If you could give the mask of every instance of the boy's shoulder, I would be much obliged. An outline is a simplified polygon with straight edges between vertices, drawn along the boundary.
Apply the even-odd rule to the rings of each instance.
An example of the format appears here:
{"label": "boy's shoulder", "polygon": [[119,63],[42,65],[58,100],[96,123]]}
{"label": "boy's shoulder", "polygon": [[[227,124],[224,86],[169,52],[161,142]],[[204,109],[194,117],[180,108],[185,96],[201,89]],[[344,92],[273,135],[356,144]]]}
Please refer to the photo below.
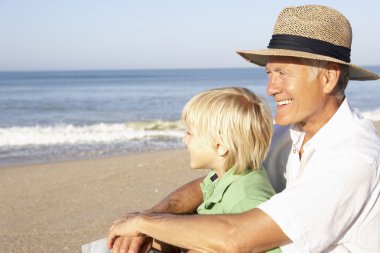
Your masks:
{"label": "boy's shoulder", "polygon": [[228,190],[229,194],[242,195],[249,197],[254,197],[258,195],[262,195],[263,193],[267,194],[271,196],[275,193],[271,184],[269,180],[265,169],[262,167],[255,170],[251,170],[240,176],[231,184]]}
{"label": "boy's shoulder", "polygon": [[[223,204],[227,210],[231,210],[237,208],[242,212],[247,210],[240,210],[246,206],[248,210],[265,201],[269,199],[275,193],[273,188],[269,181],[269,180],[264,168],[260,168],[260,169],[248,172],[238,177],[226,190],[223,196]],[[240,208],[236,205],[243,205]]]}

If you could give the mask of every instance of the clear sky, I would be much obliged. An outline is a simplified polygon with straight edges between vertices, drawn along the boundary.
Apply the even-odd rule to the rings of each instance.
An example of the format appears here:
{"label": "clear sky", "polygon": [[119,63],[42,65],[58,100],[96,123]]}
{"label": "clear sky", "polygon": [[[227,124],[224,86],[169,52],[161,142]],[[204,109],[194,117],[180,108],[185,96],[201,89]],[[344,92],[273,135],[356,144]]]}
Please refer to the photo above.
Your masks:
{"label": "clear sky", "polygon": [[380,65],[380,0],[349,1],[345,0],[294,1],[284,0],[191,0],[187,1],[175,0],[138,0],[134,1],[124,0],[0,0],[0,71],[29,70],[153,69],[182,68],[252,67],[234,52],[239,49],[264,49],[268,44],[277,15],[283,7],[305,4],[322,4],[330,6],[342,12],[350,20],[354,33],[351,57],[353,64],[364,65]]}

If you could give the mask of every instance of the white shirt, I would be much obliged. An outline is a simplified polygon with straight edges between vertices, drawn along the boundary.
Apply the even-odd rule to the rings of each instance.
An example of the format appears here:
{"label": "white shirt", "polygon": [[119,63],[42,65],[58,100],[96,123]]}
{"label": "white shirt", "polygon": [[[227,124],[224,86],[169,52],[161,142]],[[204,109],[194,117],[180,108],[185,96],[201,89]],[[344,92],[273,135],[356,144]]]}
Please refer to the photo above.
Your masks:
{"label": "white shirt", "polygon": [[[281,247],[284,253],[331,252],[380,253],[380,139],[371,120],[365,119],[351,111],[346,99],[330,121],[319,130],[303,147],[304,152],[300,161],[299,152],[305,134],[294,128],[290,129],[290,135],[292,142],[283,141],[289,138],[289,131],[282,129],[282,133],[277,136],[272,142],[272,146],[265,165],[269,176],[273,175],[273,171],[280,170],[286,163],[286,188],[266,202],[257,207],[269,215],[281,228],[293,243]],[[281,187],[282,181],[271,178],[277,190]],[[282,155],[285,151],[289,156]]]}

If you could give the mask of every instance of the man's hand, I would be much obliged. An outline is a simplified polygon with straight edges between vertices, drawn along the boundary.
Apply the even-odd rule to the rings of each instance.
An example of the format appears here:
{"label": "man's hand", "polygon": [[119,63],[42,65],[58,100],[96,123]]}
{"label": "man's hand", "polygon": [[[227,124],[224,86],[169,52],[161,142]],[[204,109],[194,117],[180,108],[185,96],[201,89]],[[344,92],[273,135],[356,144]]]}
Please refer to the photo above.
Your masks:
{"label": "man's hand", "polygon": [[[173,213],[177,214],[182,213],[194,213],[203,200],[203,195],[199,185],[203,181],[204,177],[201,177],[181,187],[169,195],[150,209],[142,213]],[[131,218],[135,217],[138,213],[128,213],[120,219],[114,222],[110,229],[107,245],[109,249],[113,249],[113,253],[132,252],[148,252],[152,245],[152,239],[138,233],[126,235],[125,230],[122,234],[117,234],[115,228],[119,225]],[[131,232],[131,226],[128,231]]]}
{"label": "man's hand", "polygon": [[112,252],[115,253],[147,253],[151,250],[152,246],[152,241],[154,240],[150,237],[142,236],[135,237],[121,236],[122,237],[117,237],[114,241],[112,248]]}
{"label": "man's hand", "polygon": [[137,221],[138,213],[132,213],[126,215],[122,218],[115,221],[111,227],[110,227],[107,241],[107,245],[109,249],[114,248],[114,252],[118,252],[124,249],[131,249],[131,246],[134,250],[137,246],[137,251],[129,251],[125,250],[125,252],[139,252],[138,248],[142,246],[145,240],[145,236],[142,235],[138,230]]}
{"label": "man's hand", "polygon": [[109,231],[113,230],[116,226],[122,223],[123,223],[130,218],[132,218],[138,215],[139,214],[141,213],[137,212],[134,212],[132,213],[127,213],[125,214],[120,218],[114,221],[109,230]]}

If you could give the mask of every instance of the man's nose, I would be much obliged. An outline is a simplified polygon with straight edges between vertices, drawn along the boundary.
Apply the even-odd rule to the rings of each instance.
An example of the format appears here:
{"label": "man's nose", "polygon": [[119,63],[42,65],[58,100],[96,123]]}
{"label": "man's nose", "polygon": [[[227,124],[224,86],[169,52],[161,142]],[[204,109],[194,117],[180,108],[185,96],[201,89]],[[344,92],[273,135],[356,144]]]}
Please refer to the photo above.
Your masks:
{"label": "man's nose", "polygon": [[266,91],[267,95],[272,96],[278,93],[279,93],[279,86],[275,79],[276,78],[270,77],[272,78],[268,78],[267,86]]}

